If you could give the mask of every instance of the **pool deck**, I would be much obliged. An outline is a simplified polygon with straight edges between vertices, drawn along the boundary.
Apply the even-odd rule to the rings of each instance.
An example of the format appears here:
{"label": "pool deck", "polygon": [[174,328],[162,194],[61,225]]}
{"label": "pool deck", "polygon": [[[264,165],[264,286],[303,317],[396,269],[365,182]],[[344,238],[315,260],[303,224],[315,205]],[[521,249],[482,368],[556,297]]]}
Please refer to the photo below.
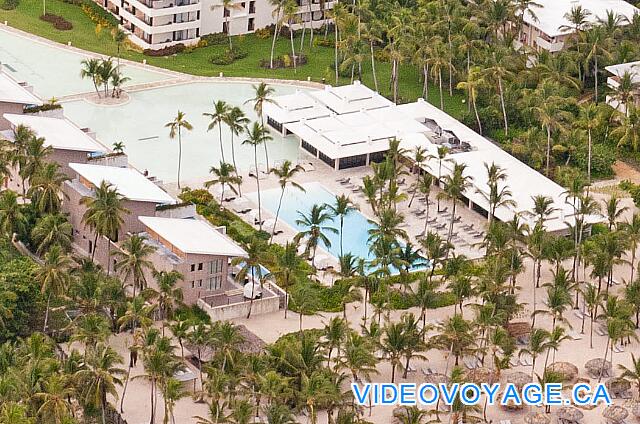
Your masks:
{"label": "pool deck", "polygon": [[[301,184],[319,182],[329,191],[335,195],[346,194],[359,208],[361,213],[368,219],[373,219],[374,213],[364,197],[339,183],[336,179],[350,177],[352,183],[359,186],[364,175],[373,175],[370,167],[353,168],[341,171],[335,171],[319,160],[302,152],[299,161],[308,170],[296,176],[295,181]],[[472,259],[483,257],[483,251],[478,245],[484,239],[476,238],[464,232],[462,225],[473,224],[474,229],[482,231],[486,225],[486,218],[458,202],[456,215],[461,217],[460,222],[454,224],[454,233],[458,233],[458,238],[452,239],[456,255],[464,255]],[[418,247],[418,235],[424,231],[425,218],[416,216],[414,212],[424,209],[425,205],[416,197],[410,209],[408,199],[399,203],[399,212],[405,216],[405,222],[402,226],[409,236],[409,241]],[[242,196],[249,201],[253,209],[257,211],[257,203],[251,200],[247,194],[255,193],[257,189],[255,178],[243,173]],[[280,218],[276,227],[284,232],[274,237],[274,241],[283,244],[292,239],[298,232]],[[434,203],[429,210],[430,218],[437,217],[438,223],[447,223],[446,228],[436,231],[446,240],[450,216],[445,213],[438,214]],[[279,189],[278,180],[274,175],[263,175],[260,181],[260,190]],[[202,188],[206,179],[182,181],[182,187]],[[403,187],[408,194],[411,186],[415,182],[416,176],[412,174],[402,177],[407,179]],[[338,266],[337,259],[324,249],[318,248],[318,254],[328,255],[334,267]],[[176,184],[170,183],[164,186],[174,197],[179,194]],[[327,272],[320,276],[324,282],[330,283],[336,278]],[[276,218],[272,212],[262,208],[262,219]],[[430,198],[435,204],[437,195],[441,190],[434,186]],[[450,202],[442,200],[441,209],[448,208],[447,213],[452,209]],[[252,224],[249,214],[238,214],[246,221]],[[232,209],[233,202],[225,202],[226,207]],[[228,198],[232,193],[228,189],[224,195]],[[435,231],[432,223],[427,231]],[[214,190],[214,195],[219,201],[219,195]],[[270,232],[271,228],[264,228]]]}

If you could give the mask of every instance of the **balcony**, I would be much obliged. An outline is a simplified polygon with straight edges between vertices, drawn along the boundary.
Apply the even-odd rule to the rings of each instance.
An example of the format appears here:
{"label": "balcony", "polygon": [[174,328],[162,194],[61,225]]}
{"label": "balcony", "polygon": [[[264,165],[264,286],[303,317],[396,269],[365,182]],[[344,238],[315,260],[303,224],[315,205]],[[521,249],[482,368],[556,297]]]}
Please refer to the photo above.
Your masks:
{"label": "balcony", "polygon": [[564,46],[564,42],[551,42],[546,40],[539,36],[536,39],[536,44],[541,48],[550,52],[557,52],[562,50]]}
{"label": "balcony", "polygon": [[[195,29],[199,27],[199,19],[195,18],[185,22],[174,23],[172,18],[168,22],[160,24],[155,22],[152,26],[147,19],[142,19],[134,15],[131,11],[126,8],[122,8],[120,12],[123,19],[141,29],[147,34],[158,34],[191,29]],[[124,26],[126,27],[126,21]]]}
{"label": "balcony", "polygon": [[142,12],[149,17],[157,17],[189,12],[195,12],[199,11],[201,6],[198,0],[175,1],[173,0],[159,0],[155,1],[147,0],[126,0],[134,7]]}

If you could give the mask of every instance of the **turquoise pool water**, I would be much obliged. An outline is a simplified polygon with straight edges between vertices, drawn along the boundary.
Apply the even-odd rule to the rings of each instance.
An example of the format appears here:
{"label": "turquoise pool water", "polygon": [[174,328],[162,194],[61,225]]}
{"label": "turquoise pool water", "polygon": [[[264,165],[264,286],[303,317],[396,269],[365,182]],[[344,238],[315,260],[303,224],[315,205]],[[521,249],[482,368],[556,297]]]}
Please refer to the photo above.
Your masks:
{"label": "turquoise pool water", "polygon": [[[93,86],[90,80],[80,78],[81,61],[89,56],[83,54],[59,48],[0,29],[0,62],[3,66],[3,70],[18,80],[27,82],[34,87],[34,92],[45,99],[93,91]],[[132,79],[124,86],[164,80],[169,78],[168,74],[162,73],[136,66],[122,65],[123,74]]]}
{"label": "turquoise pool water", "polygon": [[[327,190],[321,183],[304,183],[305,192],[290,187],[286,189],[279,217],[291,227],[299,231],[305,229],[294,222],[300,217],[298,211],[308,213],[314,204],[334,204],[335,195]],[[368,260],[374,259],[369,250],[368,231],[375,227],[362,213],[355,211],[344,219],[343,251]],[[277,210],[281,189],[271,189],[261,192],[261,199],[263,207],[273,213]],[[331,243],[331,246],[322,245],[330,254],[337,258],[340,254],[340,247],[339,234],[334,234],[330,232],[325,232]],[[326,224],[339,230],[340,225],[339,218],[334,218],[333,222]],[[414,270],[427,268],[427,262],[414,266]],[[251,193],[252,200],[257,200],[257,193]]]}
{"label": "turquoise pool water", "polygon": [[[82,100],[64,103],[65,115],[81,126],[91,128],[103,144],[109,146],[118,141],[123,141],[131,163],[141,170],[147,169],[152,174],[167,182],[175,182],[177,178],[178,139],[170,139],[166,123],[173,120],[179,110],[186,114],[186,118],[194,127],[192,131],[183,132],[181,181],[196,180],[208,177],[211,166],[218,166],[221,158],[218,128],[207,132],[209,121],[202,113],[211,111],[215,100],[224,100],[231,105],[241,107],[251,121],[259,120],[251,105],[243,103],[253,96],[254,91],[251,83],[196,82],[130,93],[130,102],[119,106],[98,106]],[[272,132],[273,141],[268,142],[269,160],[271,166],[277,161],[285,159],[296,160],[300,154],[297,143],[292,137],[286,139]],[[240,145],[244,135],[234,138],[236,159],[239,170],[247,170],[253,166],[253,147]],[[223,124],[223,140],[225,160],[231,164],[231,134]],[[295,92],[292,86],[274,86],[277,95]],[[265,162],[264,148],[258,147],[258,165],[263,170]]]}

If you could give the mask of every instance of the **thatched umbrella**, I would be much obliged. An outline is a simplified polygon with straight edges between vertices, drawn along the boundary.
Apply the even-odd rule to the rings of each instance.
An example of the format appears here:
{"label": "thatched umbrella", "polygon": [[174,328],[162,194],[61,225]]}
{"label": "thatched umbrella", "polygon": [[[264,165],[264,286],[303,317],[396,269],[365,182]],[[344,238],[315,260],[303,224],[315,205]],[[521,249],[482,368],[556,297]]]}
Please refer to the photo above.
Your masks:
{"label": "thatched umbrella", "polygon": [[574,365],[568,362],[555,362],[548,366],[546,370],[551,371],[557,373],[561,375],[564,383],[572,384],[577,380],[578,372],[578,368]]}
{"label": "thatched umbrella", "polygon": [[437,373],[431,373],[433,374],[426,375],[424,379],[425,384],[426,383],[435,384],[439,384],[443,383],[444,384],[448,383],[449,379],[445,374]]}
{"label": "thatched umbrella", "polygon": [[580,410],[574,407],[563,406],[559,408],[556,412],[557,417],[564,422],[578,422],[584,417],[584,413]]}
{"label": "thatched umbrella", "polygon": [[527,414],[524,418],[524,420],[525,424],[549,424],[551,420],[550,419],[547,415],[540,413],[535,413],[534,412]]}
{"label": "thatched umbrella", "polygon": [[604,409],[603,413],[603,417],[611,422],[616,424],[624,422],[624,420],[629,414],[628,410],[622,406],[616,405],[609,405]]}
{"label": "thatched umbrella", "polygon": [[594,358],[585,363],[585,367],[592,378],[598,378],[602,375],[604,377],[609,377],[612,373],[612,366],[611,362],[606,360],[603,358]]}
{"label": "thatched umbrella", "polygon": [[617,378],[611,378],[606,381],[605,385],[610,393],[614,396],[620,396],[624,394],[631,389],[631,383],[623,378],[615,377]]}
{"label": "thatched umbrella", "polygon": [[631,411],[634,416],[636,417],[640,417],[640,402],[634,402],[631,407]]}
{"label": "thatched umbrella", "polygon": [[520,343],[527,343],[529,337],[531,332],[531,326],[529,322],[510,322],[506,324],[505,328],[510,336],[515,339]]}
{"label": "thatched umbrella", "polygon": [[465,374],[466,380],[469,382],[479,384],[483,383],[492,384],[496,383],[498,379],[496,372],[486,367],[479,367],[468,371]]}
{"label": "thatched umbrella", "polygon": [[506,376],[506,383],[514,384],[520,390],[527,384],[532,382],[532,377],[528,373],[517,371],[510,374]]}

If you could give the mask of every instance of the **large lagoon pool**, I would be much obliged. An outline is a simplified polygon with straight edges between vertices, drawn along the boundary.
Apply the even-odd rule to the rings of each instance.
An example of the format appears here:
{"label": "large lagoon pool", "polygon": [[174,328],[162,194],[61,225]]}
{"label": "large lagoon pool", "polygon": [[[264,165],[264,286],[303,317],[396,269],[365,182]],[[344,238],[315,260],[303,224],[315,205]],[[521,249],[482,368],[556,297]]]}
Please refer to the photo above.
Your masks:
{"label": "large lagoon pool", "polygon": [[[192,131],[183,131],[182,144],[183,158],[182,162],[181,181],[200,180],[207,177],[212,166],[218,166],[221,159],[218,128],[208,132],[209,119],[203,116],[202,112],[211,112],[214,101],[224,100],[231,105],[241,107],[252,122],[259,119],[253,110],[253,105],[243,103],[253,97],[254,90],[251,83],[219,82],[194,82],[184,84],[132,92],[128,103],[117,106],[100,106],[81,100],[64,103],[65,115],[81,126],[91,128],[103,144],[110,146],[115,142],[122,141],[132,164],[141,170],[145,169],[166,182],[175,182],[177,178],[178,140],[169,138],[169,130],[164,125],[175,118],[178,109],[186,114],[186,118],[194,127]],[[287,159],[295,161],[300,153],[296,142],[292,137],[284,138],[272,132],[273,140],[267,143],[270,167],[277,161]],[[254,164],[253,147],[240,144],[246,136],[234,137],[235,154],[238,168],[243,171],[248,170]],[[231,163],[231,134],[223,124],[223,145],[226,162]],[[277,95],[295,92],[294,86],[274,86]],[[263,170],[265,164],[264,147],[258,147],[258,167]]]}
{"label": "large lagoon pool", "polygon": [[[81,60],[86,59],[89,55],[53,46],[49,44],[19,35],[0,28],[0,61],[4,71],[19,81],[25,81],[34,87],[34,92],[45,99],[93,91],[94,89],[91,80],[80,78]],[[148,69],[138,66],[130,66],[122,64],[122,73],[132,79],[124,86],[135,85],[169,79],[169,74]]]}
{"label": "large lagoon pool", "polygon": [[[284,221],[291,227],[297,231],[305,229],[294,221],[300,218],[299,212],[308,213],[314,204],[334,204],[335,195],[326,189],[320,182],[304,183],[305,192],[291,187],[287,187],[280,212],[279,219]],[[343,251],[368,260],[374,259],[369,250],[368,231],[376,227],[361,212],[355,211],[344,219]],[[261,192],[261,200],[263,207],[274,214],[277,209],[281,191],[280,189],[270,189]],[[340,236],[331,232],[325,232],[331,243],[329,247],[321,243],[321,246],[337,259],[340,254]],[[326,224],[339,230],[340,224],[339,218],[334,218],[333,222]],[[425,269],[428,265],[426,261],[415,266],[413,270]],[[253,193],[248,196],[257,201],[257,194]]]}

